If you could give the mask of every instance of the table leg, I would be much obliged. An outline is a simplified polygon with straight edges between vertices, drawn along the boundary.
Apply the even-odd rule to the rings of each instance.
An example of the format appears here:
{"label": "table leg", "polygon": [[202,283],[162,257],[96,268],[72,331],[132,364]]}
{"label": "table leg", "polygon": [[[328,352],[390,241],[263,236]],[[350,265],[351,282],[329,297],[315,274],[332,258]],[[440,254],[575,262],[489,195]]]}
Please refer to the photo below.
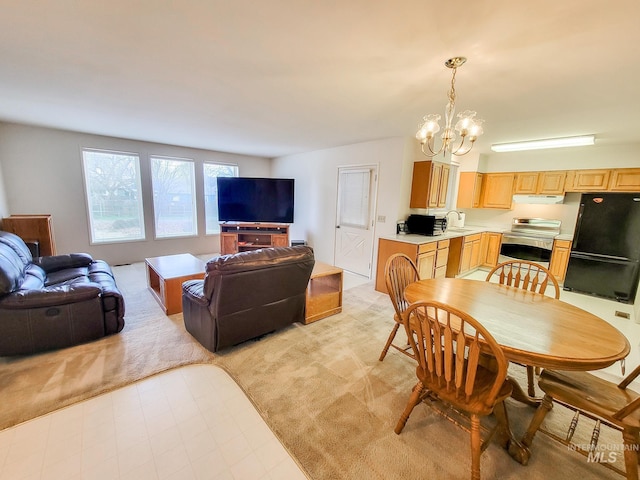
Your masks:
{"label": "table leg", "polygon": [[530,452],[528,448],[516,439],[511,431],[507,412],[505,402],[503,401],[495,405],[494,411],[498,424],[497,431],[498,441],[502,447],[506,449],[511,457],[522,465],[527,465],[530,457]]}
{"label": "table leg", "polygon": [[510,376],[506,378],[511,384],[513,388],[511,397],[515,400],[530,406],[537,408],[541,403],[542,400],[543,399],[529,396],[520,385],[517,380]]}

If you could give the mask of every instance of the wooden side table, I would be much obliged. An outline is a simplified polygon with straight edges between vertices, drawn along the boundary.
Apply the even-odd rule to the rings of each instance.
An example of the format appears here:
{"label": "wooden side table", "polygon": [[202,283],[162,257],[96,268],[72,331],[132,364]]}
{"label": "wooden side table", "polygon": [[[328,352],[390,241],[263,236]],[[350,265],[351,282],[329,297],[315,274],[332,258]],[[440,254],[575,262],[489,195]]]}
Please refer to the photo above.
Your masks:
{"label": "wooden side table", "polygon": [[320,262],[316,262],[313,269],[306,294],[306,311],[304,324],[308,324],[342,311],[343,269]]}
{"label": "wooden side table", "polygon": [[190,254],[180,254],[176,255],[172,255],[148,258],[145,259],[146,274],[148,286],[154,297],[163,308],[166,315],[170,315],[182,312],[182,283],[188,280],[197,279],[203,279],[205,272],[205,262]]}

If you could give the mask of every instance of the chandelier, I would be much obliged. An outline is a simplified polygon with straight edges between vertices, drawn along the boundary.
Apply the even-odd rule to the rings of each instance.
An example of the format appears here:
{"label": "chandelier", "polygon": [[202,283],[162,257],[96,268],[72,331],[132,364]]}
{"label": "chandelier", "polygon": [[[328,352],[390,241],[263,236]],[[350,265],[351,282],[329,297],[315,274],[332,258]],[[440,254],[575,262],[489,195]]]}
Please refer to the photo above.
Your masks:
{"label": "chandelier", "polygon": [[[419,127],[416,137],[421,143],[422,152],[428,157],[432,157],[442,153],[446,156],[447,151],[456,156],[461,156],[469,152],[472,148],[474,143],[483,132],[482,126],[483,120],[475,118],[477,112],[468,110],[457,115],[458,119],[452,129],[452,124],[454,119],[456,94],[455,89],[455,82],[456,70],[466,62],[466,57],[453,57],[445,62],[445,66],[452,69],[451,87],[448,93],[448,102],[445,108],[445,123],[444,130],[441,136],[442,144],[437,150],[434,146],[434,135],[440,131],[439,121],[442,115],[430,114],[423,118],[424,122]],[[456,132],[461,138],[456,146]]]}

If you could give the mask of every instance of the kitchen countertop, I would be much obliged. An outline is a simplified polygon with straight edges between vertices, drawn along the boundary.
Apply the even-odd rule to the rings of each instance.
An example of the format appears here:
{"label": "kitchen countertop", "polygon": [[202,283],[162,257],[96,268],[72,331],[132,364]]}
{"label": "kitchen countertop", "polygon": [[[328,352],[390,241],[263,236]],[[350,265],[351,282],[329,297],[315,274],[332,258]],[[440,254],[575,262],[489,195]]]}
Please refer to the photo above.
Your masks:
{"label": "kitchen countertop", "polygon": [[502,231],[484,227],[472,226],[468,226],[463,228],[451,227],[444,234],[431,236],[412,234],[399,234],[387,236],[382,236],[383,239],[390,240],[419,245],[443,240],[471,235],[488,231],[497,231],[501,233]]}
{"label": "kitchen countertop", "polygon": [[[509,229],[502,229],[494,227],[486,227],[469,225],[463,228],[453,227],[448,228],[446,232],[442,235],[430,236],[411,234],[399,234],[379,237],[383,239],[402,242],[417,245],[435,242],[443,240],[467,236],[484,232],[493,232],[500,233],[509,232]],[[561,234],[554,237],[555,239],[572,241],[574,235],[568,234]]]}

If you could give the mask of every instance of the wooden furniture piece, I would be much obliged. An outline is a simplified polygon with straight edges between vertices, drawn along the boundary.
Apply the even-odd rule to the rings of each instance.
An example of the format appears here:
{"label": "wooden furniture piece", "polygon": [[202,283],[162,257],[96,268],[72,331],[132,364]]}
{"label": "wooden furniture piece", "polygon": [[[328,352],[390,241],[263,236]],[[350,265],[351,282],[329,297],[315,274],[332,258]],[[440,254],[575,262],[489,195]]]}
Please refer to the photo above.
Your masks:
{"label": "wooden furniture piece", "polygon": [[411,258],[404,254],[400,253],[393,255],[387,260],[384,271],[385,282],[387,290],[395,311],[394,318],[394,325],[378,360],[383,361],[390,347],[394,348],[400,352],[412,358],[415,358],[411,351],[408,342],[401,347],[392,343],[395,337],[399,328],[403,322],[403,315],[409,305],[404,296],[404,290],[410,284],[420,279],[417,267],[413,262]]}
{"label": "wooden furniture piece", "polygon": [[445,276],[447,273],[447,264],[449,257],[449,253],[450,241],[456,239],[428,240],[434,237],[422,237],[425,239],[423,243],[417,243],[406,241],[392,240],[379,238],[375,289],[382,293],[388,293],[384,273],[387,260],[393,255],[398,253],[402,253],[408,256],[415,264],[418,270],[420,278],[426,279]]}
{"label": "wooden furniture piece", "polygon": [[315,262],[311,275],[306,293],[306,302],[305,319],[304,324],[308,324],[329,316],[342,312],[343,273],[343,269],[327,264],[320,262]]}
{"label": "wooden furniture piece", "polygon": [[200,279],[204,278],[205,266],[205,262],[190,254],[179,254],[149,258],[145,258],[146,274],[148,287],[155,298],[164,310],[166,315],[170,315],[182,312],[182,283],[188,280]]}
{"label": "wooden furniture piece", "polygon": [[[464,312],[481,322],[501,346],[507,360],[526,365],[562,370],[585,371],[604,368],[626,357],[630,351],[630,345],[626,337],[614,327],[600,318],[579,308],[549,296],[500,284],[459,278],[439,278],[419,281],[409,285],[405,290],[405,299],[410,303],[426,300],[439,302]],[[527,448],[513,437],[507,424],[505,434],[508,438],[502,444],[517,461],[526,465],[530,454]],[[512,380],[514,390],[513,397],[523,401],[529,398],[519,389],[516,381]]]}
{"label": "wooden furniture piece", "polygon": [[555,239],[553,245],[552,254],[549,269],[559,283],[563,282],[565,277],[571,251],[572,241],[568,240],[561,240]]}
{"label": "wooden furniture piece", "polygon": [[482,245],[482,233],[477,233],[462,237],[452,238],[450,242],[450,257],[447,264],[446,273],[446,277],[453,277],[464,274],[476,269],[481,265],[482,261],[481,249]]}
{"label": "wooden furniture piece", "polygon": [[51,256],[56,255],[56,250],[51,215],[47,214],[41,215],[12,215],[2,219],[2,230],[15,234],[22,238],[27,244],[37,242],[38,248],[38,256]]}
{"label": "wooden furniture piece", "polygon": [[[531,446],[534,437],[546,415],[552,409],[552,403],[556,402],[576,412],[565,439],[549,432],[544,432],[565,445],[569,445],[580,414],[595,420],[596,424],[590,446],[596,447],[601,423],[620,431],[623,437],[626,478],[630,480],[638,480],[638,449],[640,445],[640,394],[626,388],[640,373],[640,365],[620,383],[616,385],[586,372],[567,372],[544,370],[541,375],[539,385],[545,393],[542,403],[536,412],[522,441],[524,445]],[[618,469],[611,462],[601,463],[625,476],[625,472]],[[572,450],[576,450],[585,455],[591,454],[574,444]]]}
{"label": "wooden furniture piece", "polygon": [[497,265],[499,257],[502,239],[502,233],[492,232],[483,232],[481,237],[480,252],[480,265],[491,268]]}
{"label": "wooden furniture piece", "polygon": [[[417,302],[407,308],[404,318],[404,324],[409,334],[409,340],[418,363],[416,371],[418,381],[413,389],[406,407],[395,428],[395,433],[400,434],[415,406],[427,396],[432,400],[437,399],[468,415],[471,421],[470,433],[471,441],[471,478],[480,480],[480,457],[489,442],[481,440],[480,417],[490,415],[494,410],[499,421],[496,428],[502,428],[507,420],[504,400],[512,393],[512,384],[506,380],[508,363],[501,348],[494,338],[478,321],[467,314],[449,306],[435,302]],[[490,369],[482,366],[481,353],[490,355],[494,359],[495,367]]]}
{"label": "wooden furniture piece", "polygon": [[446,201],[450,172],[450,165],[428,160],[430,161],[420,161],[414,162],[410,203],[410,208],[444,208],[446,205]]}
{"label": "wooden furniture piece", "polygon": [[[512,260],[514,261],[503,262],[492,269],[488,274],[485,281],[489,282],[495,279],[500,284],[544,294],[549,286],[554,286],[554,299],[560,299],[560,289],[557,281],[550,271],[543,266],[533,262],[521,260]],[[527,371],[528,387],[528,394],[531,398],[535,396],[535,382],[534,367],[530,365],[525,365]]]}
{"label": "wooden furniture piece", "polygon": [[553,195],[560,195],[564,194],[567,171],[543,171],[541,172],[518,172],[516,176],[514,188],[514,194],[530,194]]}
{"label": "wooden furniture piece", "polygon": [[289,246],[289,225],[276,223],[262,223],[258,224],[252,223],[225,222],[221,224],[220,245],[220,250],[222,255],[230,254],[262,248],[279,247],[284,247]]}
{"label": "wooden furniture piece", "polygon": [[464,208],[481,208],[481,201],[482,185],[484,174],[477,172],[461,172],[458,189],[458,195],[456,205],[457,209]]}
{"label": "wooden furniture piece", "polygon": [[481,208],[511,209],[513,198],[513,189],[515,173],[488,173],[484,175],[482,188],[481,203]]}

